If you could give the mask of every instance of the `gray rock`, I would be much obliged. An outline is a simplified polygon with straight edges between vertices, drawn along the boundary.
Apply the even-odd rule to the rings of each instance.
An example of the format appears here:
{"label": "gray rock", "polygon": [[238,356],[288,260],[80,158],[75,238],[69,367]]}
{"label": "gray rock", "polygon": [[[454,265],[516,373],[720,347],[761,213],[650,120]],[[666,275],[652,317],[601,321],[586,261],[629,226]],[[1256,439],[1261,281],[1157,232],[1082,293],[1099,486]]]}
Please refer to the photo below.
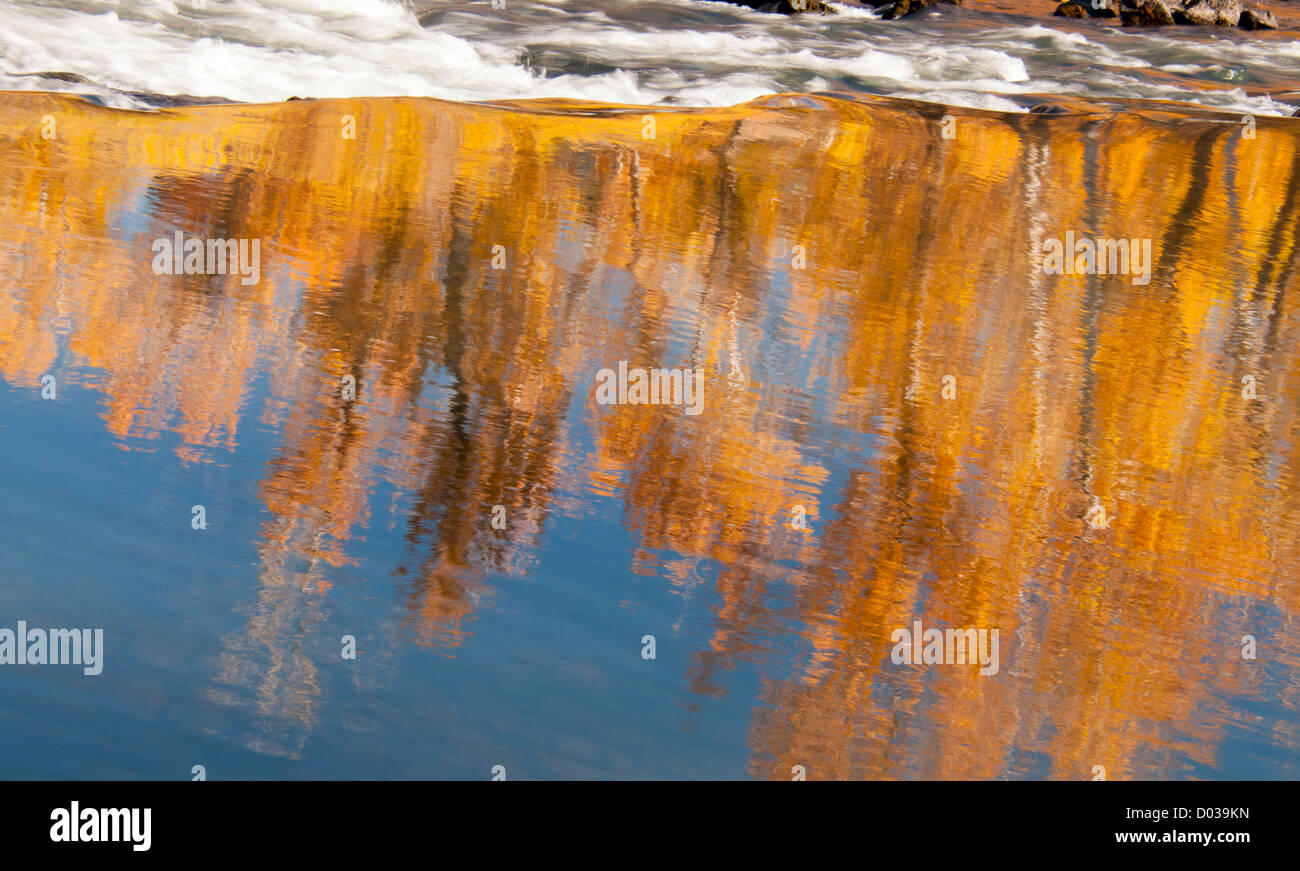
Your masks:
{"label": "gray rock", "polygon": [[1208,2],[1215,8],[1219,15],[1217,24],[1223,26],[1237,26],[1242,12],[1242,5],[1240,0],[1202,0],[1202,2]]}
{"label": "gray rock", "polygon": [[1210,24],[1222,26],[1237,26],[1242,10],[1240,0],[1189,0],[1181,10],[1175,10],[1175,20],[1179,23],[1202,24]]}
{"label": "gray rock", "polygon": [[1183,7],[1173,9],[1175,22],[1179,24],[1199,26],[1211,26],[1216,24],[1218,16],[1216,11],[1207,3],[1194,0]]}
{"label": "gray rock", "polygon": [[1268,29],[1276,30],[1278,26],[1277,21],[1273,13],[1265,9],[1247,9],[1242,11],[1238,26],[1247,30]]}
{"label": "gray rock", "polygon": [[1121,7],[1120,12],[1121,23],[1125,26],[1147,26],[1170,25],[1175,23],[1172,13],[1168,5],[1162,0],[1141,0],[1133,7]]}

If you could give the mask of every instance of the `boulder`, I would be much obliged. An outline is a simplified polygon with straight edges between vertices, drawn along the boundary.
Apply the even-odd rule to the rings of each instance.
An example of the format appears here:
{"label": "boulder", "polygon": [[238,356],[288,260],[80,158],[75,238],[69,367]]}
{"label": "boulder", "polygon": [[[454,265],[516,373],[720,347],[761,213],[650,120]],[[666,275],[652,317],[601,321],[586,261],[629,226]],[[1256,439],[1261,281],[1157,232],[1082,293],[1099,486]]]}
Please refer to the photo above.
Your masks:
{"label": "boulder", "polygon": [[876,2],[872,2],[883,19],[895,19],[911,15],[942,3],[952,5],[960,5],[961,0],[888,0],[888,2]]}
{"label": "boulder", "polygon": [[12,73],[9,75],[22,76],[29,76],[79,84],[92,84],[90,80],[79,74],[69,72],[55,71],[50,72],[18,73]]}
{"label": "boulder", "polygon": [[1238,24],[1239,27],[1250,30],[1267,29],[1277,30],[1278,26],[1277,21],[1273,13],[1265,9],[1247,9],[1242,11]]}
{"label": "boulder", "polygon": [[764,12],[786,14],[809,12],[824,14],[835,14],[835,9],[821,0],[766,0],[728,0],[730,2]]}
{"label": "boulder", "polygon": [[1117,14],[1113,0],[1067,0],[1057,7],[1053,14],[1060,17],[1079,18],[1089,17],[1096,18],[1116,18]]}
{"label": "boulder", "polygon": [[1214,24],[1222,26],[1237,26],[1242,10],[1240,0],[1192,0],[1186,4],[1186,8],[1207,6],[1215,12]]}
{"label": "boulder", "polygon": [[836,14],[835,9],[821,0],[781,0],[773,5],[777,7],[775,11],[785,14],[791,14],[805,12],[811,12],[821,14]]}
{"label": "boulder", "polygon": [[1162,0],[1138,0],[1136,5],[1125,7],[1121,5],[1120,14],[1121,21],[1124,26],[1147,26],[1170,25],[1175,23],[1172,13],[1168,5]]}
{"label": "boulder", "polygon": [[1174,7],[1173,12],[1175,22],[1179,24],[1199,26],[1211,26],[1217,23],[1218,13],[1207,3],[1194,0],[1183,7]]}

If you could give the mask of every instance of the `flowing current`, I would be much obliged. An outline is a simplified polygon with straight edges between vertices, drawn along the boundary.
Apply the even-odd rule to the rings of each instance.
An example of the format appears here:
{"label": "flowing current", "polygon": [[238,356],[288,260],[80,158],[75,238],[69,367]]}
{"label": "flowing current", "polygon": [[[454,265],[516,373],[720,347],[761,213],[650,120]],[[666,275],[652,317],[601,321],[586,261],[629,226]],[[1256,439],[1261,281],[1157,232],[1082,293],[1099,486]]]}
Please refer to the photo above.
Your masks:
{"label": "flowing current", "polygon": [[155,95],[208,97],[247,102],[274,102],[296,97],[424,96],[463,101],[569,98],[642,105],[730,106],[773,93],[829,91],[897,96],[977,108],[1020,112],[1033,102],[1029,95],[1169,100],[1258,115],[1289,115],[1300,102],[1300,43],[1276,33],[1216,32],[1193,28],[1132,29],[1052,18],[1047,1],[1026,17],[952,7],[900,21],[882,21],[870,10],[842,5],[840,15],[786,17],[700,0],[506,2],[400,2],[368,0],[41,0],[0,3],[0,89],[73,91],[124,109],[156,104]]}

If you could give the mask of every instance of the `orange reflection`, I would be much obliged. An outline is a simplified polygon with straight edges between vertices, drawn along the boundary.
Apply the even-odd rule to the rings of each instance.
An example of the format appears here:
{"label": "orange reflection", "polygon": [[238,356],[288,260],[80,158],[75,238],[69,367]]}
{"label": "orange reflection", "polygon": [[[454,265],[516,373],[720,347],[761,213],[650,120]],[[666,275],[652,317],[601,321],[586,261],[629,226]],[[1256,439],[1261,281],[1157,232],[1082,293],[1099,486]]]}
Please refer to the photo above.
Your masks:
{"label": "orange reflection", "polygon": [[[1270,655],[1296,668],[1298,367],[1298,122],[1261,118],[1253,141],[1233,122],[1163,107],[1049,117],[1000,115],[879,99],[769,98],[731,109],[657,111],[654,139],[643,137],[642,110],[554,102],[507,108],[388,98],[122,113],[51,95],[0,94],[4,274],[18,277],[0,296],[0,377],[31,388],[59,361],[103,392],[105,425],[126,447],[171,431],[182,463],[228,462],[247,426],[272,427],[279,447],[262,479],[261,594],[244,635],[231,641],[222,680],[300,733],[259,737],[258,749],[294,754],[312,723],[317,673],[299,643],[321,620],[327,568],[352,564],[381,486],[394,488],[410,554],[399,573],[410,632],[418,642],[452,649],[467,639],[488,573],[527,573],[553,514],[575,517],[614,497],[642,553],[668,550],[665,583],[698,583],[701,560],[718,565],[713,635],[685,678],[693,693],[723,693],[722,671],[749,661],[765,676],[752,727],[753,775],[782,778],[800,764],[814,777],[1088,777],[1096,764],[1115,777],[1186,777],[1188,760],[1211,767],[1230,716],[1222,700],[1259,694],[1259,673],[1236,654],[1243,633],[1270,638]],[[999,627],[1004,643],[1000,676],[893,665],[889,633],[920,618],[932,625]],[[698,418],[669,407],[595,405],[591,377],[620,360],[706,370],[706,408]],[[1043,239],[1067,233],[1152,239],[1156,266],[1146,287],[1120,276],[1044,275],[1035,256]],[[261,281],[151,274],[149,242],[170,232],[262,239]],[[1259,726],[1295,750],[1295,683],[1278,720]],[[44,114],[58,118],[58,139],[39,138]],[[956,139],[940,136],[940,116],[958,116]],[[339,135],[343,116],[356,117],[356,140]],[[1103,529],[1084,520],[1095,505],[1107,512]],[[796,505],[811,529],[791,528]]]}

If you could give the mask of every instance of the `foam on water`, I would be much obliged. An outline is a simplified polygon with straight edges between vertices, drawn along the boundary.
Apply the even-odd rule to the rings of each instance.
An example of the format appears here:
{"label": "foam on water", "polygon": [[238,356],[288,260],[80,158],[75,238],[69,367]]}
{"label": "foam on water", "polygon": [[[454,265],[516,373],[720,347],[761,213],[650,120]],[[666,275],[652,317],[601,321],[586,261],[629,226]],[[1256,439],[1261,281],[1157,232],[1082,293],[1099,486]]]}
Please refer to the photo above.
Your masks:
{"label": "foam on water", "polygon": [[[1047,26],[929,16],[919,23],[884,22],[868,10],[843,6],[841,16],[779,17],[728,4],[690,0],[512,3],[500,10],[480,1],[412,5],[389,0],[207,0],[202,9],[181,0],[44,0],[36,4],[0,0],[0,88],[62,90],[93,94],[113,106],[141,106],[140,94],[211,96],[256,103],[300,97],[423,96],[467,100],[563,97],[636,104],[730,105],[767,94],[832,88],[1002,109],[1022,108],[997,95],[1035,93],[1182,100],[1239,112],[1288,115],[1292,107],[1232,86],[1258,76],[1294,76],[1296,44],[1257,44],[1246,37],[1199,39],[1099,31],[1088,36]],[[85,83],[30,75],[43,72],[76,73]]]}

